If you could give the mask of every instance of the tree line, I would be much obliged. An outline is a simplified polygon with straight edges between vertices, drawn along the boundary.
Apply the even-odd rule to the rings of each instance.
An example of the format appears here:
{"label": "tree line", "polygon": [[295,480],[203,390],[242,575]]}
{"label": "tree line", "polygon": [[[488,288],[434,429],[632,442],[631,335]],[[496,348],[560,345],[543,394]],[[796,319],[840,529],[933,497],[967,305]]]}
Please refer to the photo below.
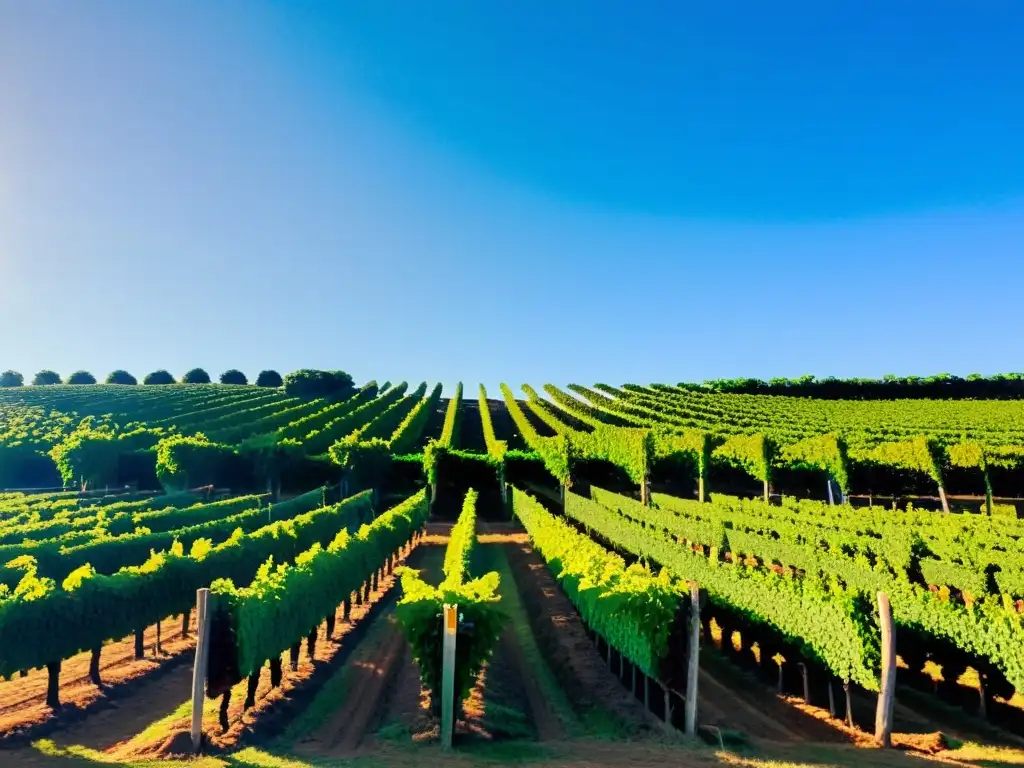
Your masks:
{"label": "tree line", "polygon": [[[68,376],[66,382],[56,371],[45,369],[35,374],[31,383],[35,386],[41,386],[66,384],[73,385],[88,385],[97,384],[97,378],[90,372],[83,370],[76,371]],[[175,377],[167,370],[161,369],[147,374],[141,382],[145,385],[166,385],[178,383]],[[201,368],[192,368],[181,377],[180,384],[208,384],[213,382],[207,371]],[[276,370],[264,370],[258,375],[255,385],[265,387],[281,387],[285,381]],[[118,369],[107,375],[104,384],[138,385],[137,378],[124,369]],[[19,387],[25,384],[24,375],[11,369],[0,373],[0,387]],[[247,376],[237,369],[231,369],[222,373],[219,377],[220,384],[245,385],[249,383]]]}
{"label": "tree line", "polygon": [[795,378],[773,378],[766,381],[754,378],[719,379],[705,381],[701,384],[681,382],[677,386],[681,389],[700,392],[742,394],[781,395],[827,399],[892,399],[915,398],[938,399],[1024,399],[1024,373],[1005,373],[986,376],[975,373],[962,377],[946,373],[931,376],[910,376],[900,377],[889,374],[879,379],[859,378],[841,379],[833,377],[817,378],[810,374]]}

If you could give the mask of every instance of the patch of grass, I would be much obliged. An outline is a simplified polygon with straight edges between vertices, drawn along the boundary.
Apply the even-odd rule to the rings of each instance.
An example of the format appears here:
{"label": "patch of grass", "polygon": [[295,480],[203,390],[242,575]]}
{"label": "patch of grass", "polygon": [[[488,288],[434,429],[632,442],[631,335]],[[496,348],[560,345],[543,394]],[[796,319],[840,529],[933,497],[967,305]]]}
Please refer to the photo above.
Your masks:
{"label": "patch of grass", "polygon": [[411,745],[412,732],[407,725],[399,722],[392,722],[381,727],[375,734],[378,740],[384,741],[400,745]]}
{"label": "patch of grass", "polygon": [[354,653],[324,684],[310,703],[287,727],[283,734],[274,740],[274,748],[285,748],[311,735],[325,723],[345,698],[351,685],[354,666],[373,649],[379,645],[385,635],[389,632],[393,616],[387,615],[377,619],[361,639]]}
{"label": "patch of grass", "polygon": [[480,548],[489,551],[493,562],[492,567],[500,574],[499,593],[503,607],[510,616],[510,623],[523,654],[524,659],[537,681],[543,695],[559,719],[568,738],[579,736],[585,733],[601,733],[584,726],[578,719],[568,698],[555,678],[537,645],[506,556],[499,544]]}

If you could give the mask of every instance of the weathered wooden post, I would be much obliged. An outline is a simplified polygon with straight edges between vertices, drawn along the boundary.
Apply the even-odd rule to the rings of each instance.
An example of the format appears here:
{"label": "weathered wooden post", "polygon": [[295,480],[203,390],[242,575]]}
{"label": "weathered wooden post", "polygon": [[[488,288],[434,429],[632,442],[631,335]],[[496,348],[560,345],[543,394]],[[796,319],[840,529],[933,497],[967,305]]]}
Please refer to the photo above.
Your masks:
{"label": "weathered wooden post", "polygon": [[192,689],[192,705],[191,738],[194,753],[199,754],[202,744],[203,689],[206,681],[208,657],[209,633],[209,622],[207,613],[209,594],[209,588],[202,588],[197,591],[197,643],[195,655]]}
{"label": "weathered wooden post", "polygon": [[691,737],[695,735],[696,725],[699,663],[700,623],[700,610],[699,589],[697,583],[691,583],[690,588],[690,630],[688,652],[688,660],[687,681],[685,703],[685,734]]}
{"label": "weathered wooden post", "polygon": [[888,596],[883,592],[879,592],[877,598],[880,612],[882,665],[881,672],[881,683],[876,712],[875,739],[883,747],[890,747],[893,722],[893,712],[896,677],[896,641],[892,615]]}
{"label": "weathered wooden post", "polygon": [[457,631],[457,605],[444,604],[443,609],[442,687],[441,696],[442,714],[441,721],[441,736],[442,750],[451,750],[454,725],[454,680]]}

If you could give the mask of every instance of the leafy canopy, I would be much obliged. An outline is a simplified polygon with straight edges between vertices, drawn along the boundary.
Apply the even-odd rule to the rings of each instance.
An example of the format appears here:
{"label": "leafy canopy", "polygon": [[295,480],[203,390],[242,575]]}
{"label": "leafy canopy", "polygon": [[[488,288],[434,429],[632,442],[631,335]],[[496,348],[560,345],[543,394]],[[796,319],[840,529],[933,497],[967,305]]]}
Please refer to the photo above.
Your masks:
{"label": "leafy canopy", "polygon": [[35,376],[32,383],[36,386],[56,385],[62,383],[62,379],[59,374],[54,371],[47,369],[45,369],[38,372]]}
{"label": "leafy canopy", "polygon": [[248,380],[244,373],[236,369],[229,369],[220,375],[219,380],[221,384],[238,385],[248,385]]}
{"label": "leafy canopy", "polygon": [[96,378],[89,372],[82,369],[71,374],[68,378],[67,383],[74,385],[89,385],[96,384],[97,382]]}
{"label": "leafy canopy", "polygon": [[122,369],[117,369],[109,374],[105,383],[109,384],[130,385],[137,385],[138,381],[133,375]]}
{"label": "leafy canopy", "polygon": [[176,383],[174,377],[166,370],[161,369],[148,374],[143,380],[143,385],[167,385]]}
{"label": "leafy canopy", "polygon": [[189,384],[207,384],[211,383],[211,379],[208,373],[203,368],[193,368],[184,374],[182,378],[182,383]]}
{"label": "leafy canopy", "polygon": [[264,370],[259,373],[256,382],[256,386],[276,388],[280,387],[284,384],[281,376],[276,370]]}

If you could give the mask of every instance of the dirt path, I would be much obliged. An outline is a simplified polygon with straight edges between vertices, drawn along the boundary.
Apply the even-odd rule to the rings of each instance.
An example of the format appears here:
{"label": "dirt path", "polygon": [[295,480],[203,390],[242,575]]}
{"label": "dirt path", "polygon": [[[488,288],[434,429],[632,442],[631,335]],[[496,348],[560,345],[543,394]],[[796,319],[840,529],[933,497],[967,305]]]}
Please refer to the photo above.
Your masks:
{"label": "dirt path", "polygon": [[192,658],[195,642],[195,619],[192,615],[189,635],[181,636],[181,617],[175,617],[161,624],[161,654],[155,654],[156,625],[147,628],[144,634],[145,658],[136,660],[134,653],[134,636],[106,644],[103,649],[100,668],[103,687],[98,687],[89,680],[90,652],[82,653],[62,662],[60,679],[61,711],[55,714],[45,703],[48,676],[45,670],[32,670],[25,678],[17,677],[0,684],[0,742],[16,742],[28,737],[35,738],[61,730],[104,707],[117,707],[116,701],[125,698],[134,698],[145,686],[145,678],[169,667],[175,669]]}
{"label": "dirt path", "polygon": [[[506,544],[504,551],[526,618],[546,666],[569,703],[572,718],[579,720],[581,730],[604,731],[615,729],[632,732],[650,730],[656,723],[640,703],[620,684],[594,649],[575,609],[556,582],[542,559],[531,547],[527,536],[510,525],[491,524],[488,529],[501,535]],[[490,535],[481,535],[481,541],[491,541]],[[566,717],[562,714],[563,728]]]}
{"label": "dirt path", "polygon": [[[406,709],[410,700],[418,702],[420,683],[418,675],[410,675],[408,671],[412,665],[408,645],[395,617],[393,603],[374,623],[384,625],[371,628],[367,643],[363,643],[339,674],[344,676],[344,681],[336,686],[339,699],[331,702],[331,714],[294,747],[297,754],[337,757],[356,753],[366,738],[381,722],[392,715],[390,700],[403,702]],[[439,581],[451,524],[433,523],[428,526],[428,533],[417,547],[418,558],[414,564],[424,578],[432,583]]]}

